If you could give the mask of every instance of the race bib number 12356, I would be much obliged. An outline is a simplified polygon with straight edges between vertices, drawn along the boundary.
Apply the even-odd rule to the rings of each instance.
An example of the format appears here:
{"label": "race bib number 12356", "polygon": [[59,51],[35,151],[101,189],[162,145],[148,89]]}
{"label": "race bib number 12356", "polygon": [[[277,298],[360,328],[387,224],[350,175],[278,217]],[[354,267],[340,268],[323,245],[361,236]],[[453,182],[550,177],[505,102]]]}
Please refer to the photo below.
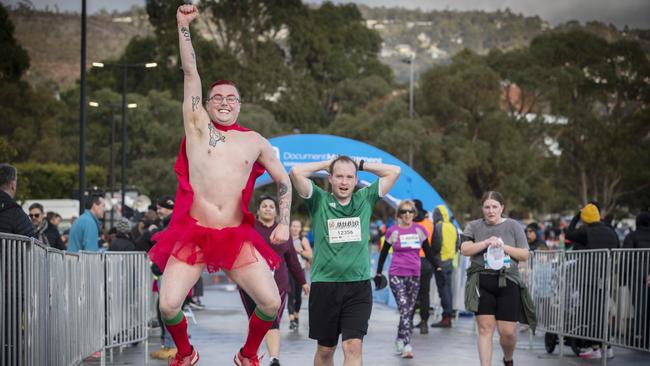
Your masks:
{"label": "race bib number 12356", "polygon": [[329,243],[333,244],[338,243],[353,242],[357,242],[361,241],[361,225],[359,217],[350,217],[352,218],[329,219],[327,223],[328,227]]}

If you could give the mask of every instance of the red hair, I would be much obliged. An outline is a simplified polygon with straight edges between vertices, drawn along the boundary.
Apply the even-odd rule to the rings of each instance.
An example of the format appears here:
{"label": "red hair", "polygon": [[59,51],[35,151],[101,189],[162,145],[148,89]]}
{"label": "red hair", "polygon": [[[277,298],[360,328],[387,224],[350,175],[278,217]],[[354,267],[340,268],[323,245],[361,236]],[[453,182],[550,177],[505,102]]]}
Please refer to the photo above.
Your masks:
{"label": "red hair", "polygon": [[233,86],[236,90],[237,88],[238,95],[239,93],[238,88],[235,82],[230,80],[225,79],[221,79],[213,82],[210,86],[208,90],[208,94],[214,87],[221,85],[228,85]]}

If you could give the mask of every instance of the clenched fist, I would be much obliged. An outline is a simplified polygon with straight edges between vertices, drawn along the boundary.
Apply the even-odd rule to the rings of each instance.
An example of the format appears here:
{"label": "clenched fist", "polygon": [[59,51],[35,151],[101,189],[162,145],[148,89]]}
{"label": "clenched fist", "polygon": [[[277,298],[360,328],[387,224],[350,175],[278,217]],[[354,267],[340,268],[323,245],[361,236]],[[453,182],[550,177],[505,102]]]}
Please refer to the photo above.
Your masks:
{"label": "clenched fist", "polygon": [[289,229],[288,225],[281,223],[279,223],[273,231],[270,236],[270,240],[272,244],[279,245],[286,243],[289,238]]}
{"label": "clenched fist", "polygon": [[198,8],[194,5],[182,5],[178,8],[176,16],[178,25],[183,26],[187,26],[199,15]]}

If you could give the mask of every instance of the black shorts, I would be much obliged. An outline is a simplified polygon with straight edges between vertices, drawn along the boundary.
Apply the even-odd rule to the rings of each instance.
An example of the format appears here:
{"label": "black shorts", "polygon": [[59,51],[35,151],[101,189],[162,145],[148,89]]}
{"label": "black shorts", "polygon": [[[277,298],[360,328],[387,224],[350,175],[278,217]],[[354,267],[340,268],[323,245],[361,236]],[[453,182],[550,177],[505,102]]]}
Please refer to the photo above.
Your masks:
{"label": "black shorts", "polygon": [[498,283],[499,275],[481,274],[479,282],[479,306],[476,315],[495,315],[496,320],[516,322],[519,320],[521,296],[519,286],[514,282],[510,280],[506,280],[506,287],[500,289]]}
{"label": "black shorts", "polygon": [[338,343],[339,333],[344,341],[350,339],[363,339],[368,329],[368,323],[372,309],[372,293],[370,280],[351,282],[320,282],[312,283],[309,298],[309,337],[318,341],[319,346],[334,347]]}
{"label": "black shorts", "polygon": [[[239,287],[239,293],[246,312],[249,319],[255,310],[256,305],[252,298],[244,291]],[[270,329],[278,329],[281,321],[283,311],[286,303],[287,295],[286,293],[280,293],[281,301],[281,305],[276,316],[275,320],[274,320]]]}

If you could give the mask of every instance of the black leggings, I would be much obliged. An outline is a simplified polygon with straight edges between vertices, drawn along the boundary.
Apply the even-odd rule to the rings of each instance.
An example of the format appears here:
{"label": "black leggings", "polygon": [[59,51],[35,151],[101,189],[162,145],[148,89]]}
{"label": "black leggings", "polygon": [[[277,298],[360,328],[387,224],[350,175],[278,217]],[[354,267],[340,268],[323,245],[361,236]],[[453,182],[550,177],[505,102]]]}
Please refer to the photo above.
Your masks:
{"label": "black leggings", "polygon": [[291,291],[288,294],[287,308],[290,315],[299,312],[301,307],[302,301],[302,288],[290,273],[289,276],[290,287]]}

